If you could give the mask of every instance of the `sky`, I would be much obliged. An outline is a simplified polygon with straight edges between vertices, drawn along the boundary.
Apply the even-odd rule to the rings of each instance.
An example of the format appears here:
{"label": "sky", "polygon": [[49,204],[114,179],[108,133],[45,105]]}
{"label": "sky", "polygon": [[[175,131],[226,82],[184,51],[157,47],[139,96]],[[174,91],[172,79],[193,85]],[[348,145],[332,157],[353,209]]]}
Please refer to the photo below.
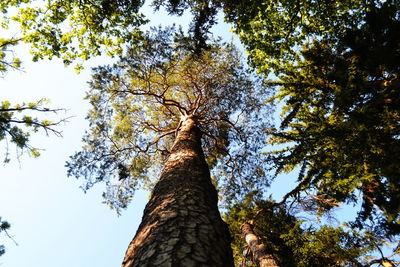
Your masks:
{"label": "sky", "polygon": [[[45,267],[111,267],[120,265],[128,245],[133,237],[140,222],[144,207],[148,199],[148,192],[139,191],[127,209],[119,216],[102,203],[103,185],[97,185],[85,194],[80,188],[81,181],[67,177],[64,165],[70,156],[80,149],[82,136],[88,125],[85,118],[89,105],[83,99],[88,88],[87,83],[90,79],[90,67],[110,63],[110,58],[99,58],[89,61],[80,75],[76,74],[72,67],[65,68],[60,60],[31,62],[26,47],[20,47],[14,52],[23,60],[23,71],[10,71],[0,81],[0,101],[8,100],[12,103],[30,102],[44,98],[52,99],[49,108],[64,108],[67,112],[60,112],[59,117],[72,117],[60,128],[64,134],[62,138],[40,132],[31,136],[31,145],[44,149],[38,159],[24,155],[18,160],[13,156],[10,163],[0,165],[0,216],[11,224],[10,234],[18,245],[3,235],[0,236],[0,244],[6,245],[6,253],[0,257],[0,266],[11,267],[36,266]],[[147,9],[147,13],[152,25],[171,24],[171,18],[161,13],[153,14]],[[212,31],[230,41],[229,25],[220,24]],[[179,24],[188,25],[189,15],[174,21]],[[4,153],[4,142],[0,147],[0,153]]]}
{"label": "sky", "polygon": [[85,69],[81,75],[77,76],[72,68],[64,68],[63,64],[57,60],[34,63],[24,60],[24,72],[10,72],[5,78],[0,80],[1,100],[6,99],[14,103],[36,100],[42,98],[50,98],[52,102],[51,107],[62,107],[68,111],[59,113],[61,117],[71,117],[62,127],[63,137],[59,138],[53,135],[47,136],[42,132],[32,136],[31,143],[35,146],[45,149],[39,158],[33,158],[26,155],[18,159],[12,158],[11,162],[2,166],[0,181],[0,216],[13,225],[9,232],[18,244],[18,247],[10,240],[1,236],[1,243],[6,244],[6,253],[0,259],[0,265],[10,267],[33,266],[77,266],[118,266],[122,260],[126,248],[140,221],[142,211],[147,197],[147,193],[139,193],[130,208],[119,217],[105,205],[101,203],[101,186],[95,187],[86,194],[79,188],[81,182],[66,176],[65,161],[76,151],[80,149],[82,136],[87,125],[84,119],[89,105],[83,100],[90,75],[90,68]]}

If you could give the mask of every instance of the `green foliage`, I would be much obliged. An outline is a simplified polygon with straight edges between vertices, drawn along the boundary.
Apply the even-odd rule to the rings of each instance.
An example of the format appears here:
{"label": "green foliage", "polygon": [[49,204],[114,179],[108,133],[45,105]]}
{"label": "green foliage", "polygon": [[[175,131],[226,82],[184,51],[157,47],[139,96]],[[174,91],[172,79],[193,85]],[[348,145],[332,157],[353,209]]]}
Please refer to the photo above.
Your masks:
{"label": "green foliage", "polygon": [[5,163],[10,161],[9,152],[9,144],[11,143],[15,145],[17,149],[17,158],[25,151],[37,158],[40,154],[39,150],[30,144],[29,140],[31,133],[36,133],[41,129],[45,131],[46,134],[52,133],[57,136],[61,136],[61,132],[56,129],[56,126],[62,123],[65,119],[53,122],[46,119],[40,119],[39,117],[33,116],[36,113],[57,113],[61,109],[50,109],[44,106],[49,102],[45,99],[43,99],[38,101],[13,105],[8,101],[2,101],[0,104],[0,141],[5,140],[6,142],[6,146],[4,158]]}
{"label": "green foliage", "polygon": [[[6,221],[2,220],[0,216],[0,233],[5,232],[10,228],[10,224]],[[0,256],[1,256],[5,253],[5,249],[4,245],[0,245]]]}
{"label": "green foliage", "polygon": [[280,77],[281,81],[274,84],[281,86],[275,99],[284,101],[283,118],[280,130],[273,133],[272,144],[280,144],[286,148],[271,154],[271,162],[277,167],[277,171],[290,171],[297,167],[302,166],[299,178],[299,188],[315,189],[316,193],[341,202],[362,202],[362,207],[356,222],[358,226],[366,225],[369,220],[375,223],[376,229],[391,234],[398,234],[400,230],[400,206],[397,200],[400,196],[399,170],[400,162],[400,97],[399,64],[400,56],[398,45],[400,41],[398,8],[385,3],[381,8],[377,8],[367,13],[365,24],[359,28],[349,29],[339,42],[333,43],[328,39],[316,40],[302,50],[302,61],[287,67]]}
{"label": "green foliage", "polygon": [[[318,224],[313,218],[309,217],[301,210],[294,208],[293,204],[289,206],[279,205],[270,200],[263,200],[258,192],[252,192],[246,196],[242,202],[237,202],[230,207],[224,218],[230,228],[234,240],[232,244],[237,265],[241,262],[246,261],[250,267],[249,259],[245,257],[245,248],[243,238],[241,234],[241,224],[247,221],[253,221],[255,226],[254,230],[257,235],[269,249],[278,261],[281,266],[361,266],[369,260],[368,254],[374,251],[377,245],[381,246],[376,237],[369,233],[358,232],[350,229],[344,226],[338,227],[327,225]],[[301,215],[304,219],[298,220]]]}
{"label": "green foliage", "polygon": [[10,39],[0,38],[0,73],[4,75],[8,70],[13,69],[19,69],[21,65],[21,63],[19,58],[14,56],[12,52],[11,47],[15,46],[19,41],[19,40],[14,39]]}
{"label": "green foliage", "polygon": [[3,14],[7,14],[8,10],[11,6],[13,6],[17,7],[24,3],[28,3],[32,0],[4,0],[0,2],[0,12]]}
{"label": "green foliage", "polygon": [[[105,53],[112,56],[121,55],[125,44],[136,41],[140,36],[140,31],[138,27],[146,22],[142,15],[137,12],[144,1],[130,1],[120,0],[116,1],[102,0],[89,1],[67,0],[56,0],[41,2],[27,1],[5,1],[0,7],[3,11],[3,27],[7,27],[10,21],[16,22],[20,25],[23,42],[30,43],[34,61],[40,59],[58,57],[62,58],[65,64],[69,64],[78,59],[83,60]],[[18,6],[18,12],[14,15],[7,15],[9,8]],[[77,71],[82,67],[78,64]]]}
{"label": "green foliage", "polygon": [[373,242],[365,236],[363,234],[340,227],[336,228],[331,226],[324,225],[318,229],[312,228],[305,230],[301,229],[301,224],[297,223],[288,233],[283,234],[280,236],[287,245],[291,247],[294,255],[295,262],[294,266],[361,266],[366,263],[366,253],[374,250]]}
{"label": "green foliage", "polygon": [[[265,179],[258,179],[263,174],[261,166],[262,154],[259,152],[266,142],[264,134],[260,132],[255,133],[251,130],[254,125],[265,126],[267,118],[258,116],[261,110],[266,117],[262,104],[266,97],[261,83],[244,68],[237,50],[231,45],[216,41],[210,44],[210,49],[199,55],[193,55],[191,50],[193,46],[186,37],[178,33],[174,35],[174,29],[158,29],[131,49],[116,65],[96,68],[90,85],[91,89],[87,96],[92,106],[88,116],[91,128],[84,138],[85,145],[82,151],[75,154],[67,164],[69,175],[86,178],[85,190],[94,184],[103,181],[108,185],[108,190],[105,194],[106,200],[111,206],[118,209],[126,206],[138,186],[151,186],[157,178],[164,161],[168,155],[182,116],[192,115],[196,117],[203,136],[203,147],[209,163],[219,173],[231,173],[232,177],[218,175],[217,183],[229,191],[225,195],[232,195],[245,189],[265,184]],[[241,172],[241,181],[235,177]]]}
{"label": "green foliage", "polygon": [[[279,72],[284,68],[285,64],[294,60],[299,60],[298,49],[314,38],[328,38],[331,40],[335,40],[341,36],[346,29],[361,24],[365,18],[366,12],[370,9],[374,2],[383,2],[381,1],[347,0],[333,1],[297,0],[285,0],[277,1],[267,0],[259,1],[260,0],[242,1],[221,0],[224,6],[225,18],[234,24],[235,31],[239,36],[242,42],[245,46],[249,54],[251,63],[262,73],[268,73],[272,70]],[[397,1],[387,1],[395,3],[398,5]]]}
{"label": "green foliage", "polygon": [[[25,42],[30,44],[34,61],[45,58],[61,57],[66,65],[76,60],[80,61],[76,67],[77,72],[82,68],[81,62],[104,53],[111,56],[122,56],[125,46],[140,42],[142,31],[138,28],[148,21],[139,11],[145,2],[144,0],[56,0],[46,1],[20,0],[7,0],[0,3],[0,9],[3,14],[1,25],[4,29],[14,22],[20,27],[21,39]],[[192,49],[197,53],[206,48],[211,27],[216,23],[216,15],[221,6],[220,1],[198,0],[181,0],[177,1],[153,0],[151,4],[155,10],[165,8],[169,14],[181,16],[185,10],[190,10],[193,16],[192,22],[189,26],[189,39],[193,40]],[[10,10],[18,10],[17,14],[9,14]]]}

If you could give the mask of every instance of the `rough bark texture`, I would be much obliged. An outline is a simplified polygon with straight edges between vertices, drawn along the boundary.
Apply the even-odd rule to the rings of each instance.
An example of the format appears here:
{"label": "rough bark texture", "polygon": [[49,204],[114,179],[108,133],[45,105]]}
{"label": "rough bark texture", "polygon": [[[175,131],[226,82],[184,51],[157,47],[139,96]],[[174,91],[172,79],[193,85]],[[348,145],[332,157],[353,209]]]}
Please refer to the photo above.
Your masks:
{"label": "rough bark texture", "polygon": [[251,251],[254,259],[257,265],[257,266],[264,267],[279,267],[278,263],[277,262],[271,253],[268,252],[268,250],[267,246],[261,243],[257,235],[254,233],[252,225],[249,223],[244,223],[241,228],[243,236]]}
{"label": "rough bark texture", "polygon": [[217,206],[217,192],[211,181],[210,175],[201,146],[200,132],[193,117],[186,117],[182,123],[172,149],[172,153],[166,163],[160,178],[153,191],[152,196],[145,209],[141,224],[128,248],[122,266],[124,267],[143,266],[183,266],[187,267],[194,266],[202,266],[206,267],[219,266],[229,267],[233,265],[233,259],[228,228],[221,218]]}

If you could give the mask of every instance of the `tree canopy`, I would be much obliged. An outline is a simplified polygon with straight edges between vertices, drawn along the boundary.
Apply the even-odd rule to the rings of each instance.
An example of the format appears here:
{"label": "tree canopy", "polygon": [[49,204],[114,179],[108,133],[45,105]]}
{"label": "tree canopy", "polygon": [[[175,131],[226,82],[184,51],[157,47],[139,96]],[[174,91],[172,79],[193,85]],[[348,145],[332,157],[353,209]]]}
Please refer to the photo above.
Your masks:
{"label": "tree canopy", "polygon": [[[78,72],[81,68],[84,61],[92,57],[106,54],[110,56],[120,56],[124,54],[127,47],[140,41],[142,33],[140,27],[149,21],[139,12],[145,1],[109,0],[97,0],[93,1],[87,0],[80,1],[72,0],[54,0],[45,2],[29,0],[16,0],[14,1],[6,1],[0,5],[2,13],[2,28],[8,28],[9,24],[16,22],[20,29],[19,38],[24,42],[30,44],[34,61],[46,58],[60,57],[68,65],[74,62],[78,63],[75,67]],[[215,17],[221,5],[218,1],[167,1],[153,0],[151,4],[155,11],[165,7],[169,14],[182,15],[188,8],[193,16],[193,21],[189,26],[190,37],[194,40],[192,48],[198,52],[206,47],[211,27],[216,21]],[[9,11],[16,7],[18,8],[16,13]]]}
{"label": "tree canopy", "polygon": [[298,186],[287,194],[284,200],[312,194],[321,211],[326,212],[341,203],[361,206],[355,221],[350,224],[373,233],[374,238],[389,237],[395,242],[399,232],[398,179],[399,173],[399,112],[397,103],[399,88],[398,75],[399,1],[278,1],[223,1],[225,16],[234,26],[249,55],[250,62],[260,73],[267,74],[273,71],[275,75],[269,84],[277,88],[273,101],[282,107],[282,118],[279,129],[272,130],[270,143],[281,148],[270,153],[270,165],[276,168],[276,174],[299,170]]}
{"label": "tree canopy", "polygon": [[362,206],[356,224],[360,226],[367,221],[374,222],[378,229],[394,234],[399,234],[400,219],[399,215],[400,207],[396,199],[400,198],[399,185],[400,164],[399,121],[400,117],[399,102],[399,52],[398,45],[400,41],[398,11],[389,4],[368,13],[365,24],[358,28],[347,30],[343,38],[335,45],[328,39],[315,40],[302,50],[303,60],[287,68],[280,77],[281,81],[274,84],[281,86],[275,98],[284,101],[283,118],[280,129],[273,133],[272,143],[285,145],[285,148],[271,156],[271,162],[276,166],[278,172],[282,170],[289,171],[300,165],[299,189],[315,189],[318,194],[328,199],[333,198],[340,202],[356,203],[360,201],[359,195],[362,196]]}
{"label": "tree canopy", "polygon": [[226,190],[225,197],[238,197],[240,193],[269,182],[264,177],[265,170],[261,162],[266,159],[260,151],[265,146],[266,137],[263,131],[253,132],[254,127],[266,128],[268,109],[263,103],[267,98],[262,82],[246,70],[242,63],[238,51],[231,45],[215,41],[210,45],[210,49],[195,57],[191,52],[191,46],[186,38],[180,34],[173,35],[173,29],[157,30],[134,47],[115,65],[96,68],[90,85],[91,89],[87,96],[92,106],[88,116],[91,128],[84,138],[85,145],[82,151],[74,155],[67,165],[69,175],[86,178],[85,189],[102,180],[108,184],[108,190],[105,196],[108,202],[115,208],[125,207],[137,186],[152,184],[156,179],[163,162],[168,155],[182,116],[195,116],[203,134],[203,145],[209,165],[214,168],[216,183]]}
{"label": "tree canopy", "polygon": [[341,39],[346,30],[362,25],[365,21],[368,12],[382,5],[387,5],[395,9],[399,4],[397,0],[381,1],[348,0],[330,1],[296,0],[272,1],[268,0],[262,1],[238,1],[222,0],[225,16],[228,21],[233,23],[235,30],[248,52],[251,64],[264,74],[273,71],[278,72],[284,69],[285,64],[301,59],[299,53],[299,48],[316,38],[324,38],[335,42]]}
{"label": "tree canopy", "polygon": [[[145,23],[143,16],[137,12],[143,1],[90,1],[60,0],[43,2],[37,1],[18,0],[3,2],[0,7],[3,12],[3,27],[7,27],[10,22],[17,22],[20,28],[20,37],[22,41],[31,45],[31,51],[34,61],[40,59],[58,57],[62,58],[65,64],[70,64],[77,59],[84,61],[91,57],[100,55],[104,53],[111,55],[122,54],[123,45],[137,39],[140,34],[138,26]],[[12,7],[18,7],[17,13],[9,12]],[[82,67],[78,64],[77,71]]]}

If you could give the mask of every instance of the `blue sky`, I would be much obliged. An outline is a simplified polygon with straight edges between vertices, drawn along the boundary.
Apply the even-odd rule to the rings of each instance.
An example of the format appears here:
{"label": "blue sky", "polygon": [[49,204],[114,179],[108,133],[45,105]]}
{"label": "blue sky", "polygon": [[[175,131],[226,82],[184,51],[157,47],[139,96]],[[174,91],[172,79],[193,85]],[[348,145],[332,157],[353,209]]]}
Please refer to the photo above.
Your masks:
{"label": "blue sky", "polygon": [[[90,61],[80,75],[76,74],[72,67],[66,69],[59,60],[31,62],[25,46],[17,49],[16,53],[23,61],[23,72],[17,71],[9,72],[5,77],[0,79],[0,100],[8,100],[14,103],[28,102],[48,97],[52,101],[50,108],[62,107],[68,111],[58,115],[67,117],[72,116],[66,124],[62,125],[63,137],[47,136],[42,132],[31,136],[32,145],[44,149],[40,158],[34,158],[24,155],[18,161],[14,156],[9,164],[1,165],[0,188],[0,216],[12,224],[9,232],[18,244],[16,245],[4,235],[0,236],[0,244],[6,244],[6,253],[0,259],[0,266],[11,267],[36,266],[45,267],[86,267],[90,266],[103,267],[120,266],[126,249],[133,237],[140,222],[144,206],[148,199],[148,192],[138,192],[127,210],[119,217],[102,202],[103,185],[97,185],[85,194],[79,187],[81,181],[66,177],[65,160],[81,147],[81,138],[87,126],[85,118],[89,105],[83,100],[90,76],[90,66],[110,63],[110,58],[100,58]],[[166,15],[147,11],[152,25],[169,24],[173,21]],[[223,35],[226,39],[230,39],[229,27],[225,23],[212,30],[218,35]],[[179,24],[187,25],[189,16],[174,20]],[[4,153],[4,143],[0,143],[1,148],[0,153]],[[15,149],[11,146],[11,152]]]}
{"label": "blue sky", "polygon": [[46,137],[43,132],[32,137],[32,145],[46,149],[38,159],[22,156],[19,161],[12,157],[11,163],[2,166],[0,182],[0,215],[12,224],[10,233],[18,243],[18,247],[2,235],[1,240],[5,243],[7,251],[0,259],[0,264],[9,267],[34,266],[83,266],[118,266],[122,259],[124,252],[140,221],[141,213],[147,198],[147,193],[140,193],[130,208],[119,217],[105,205],[101,204],[101,186],[96,187],[85,195],[79,187],[80,181],[66,177],[65,160],[81,147],[80,140],[87,125],[84,119],[88,106],[83,99],[90,73],[89,67],[80,76],[76,75],[72,68],[65,69],[59,61],[32,63],[25,59],[24,64],[25,72],[12,72],[0,81],[1,98],[17,103],[38,99],[44,97],[52,99],[51,107],[62,107],[68,109],[67,113],[60,113],[60,116],[75,116],[62,126],[63,138],[52,136]]}

